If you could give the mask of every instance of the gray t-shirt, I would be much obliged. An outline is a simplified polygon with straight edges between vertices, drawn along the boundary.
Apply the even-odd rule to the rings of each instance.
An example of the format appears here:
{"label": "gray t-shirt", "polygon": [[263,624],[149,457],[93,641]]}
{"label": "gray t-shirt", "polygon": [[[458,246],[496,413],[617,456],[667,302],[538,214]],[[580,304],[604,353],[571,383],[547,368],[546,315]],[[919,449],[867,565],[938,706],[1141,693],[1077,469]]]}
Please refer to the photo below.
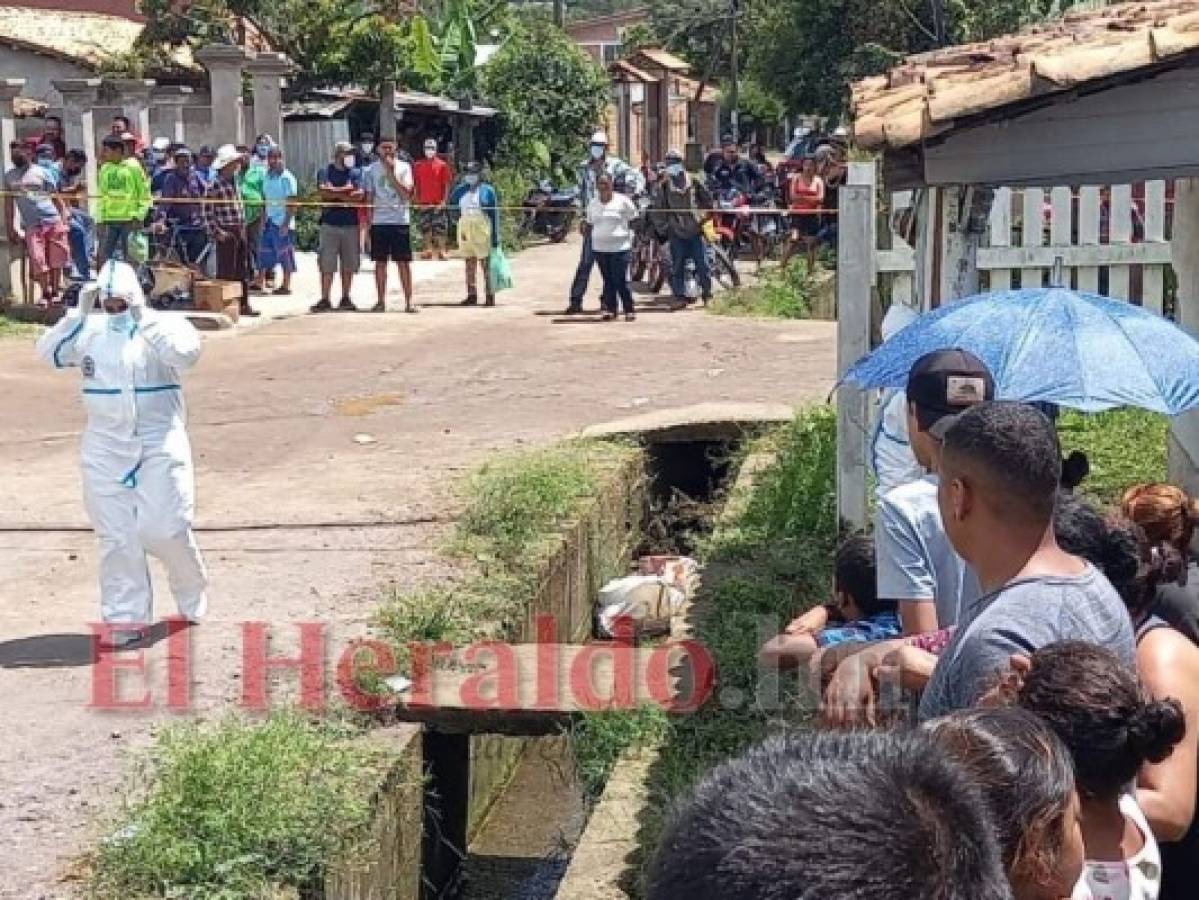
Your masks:
{"label": "gray t-shirt", "polygon": [[882,497],[877,508],[875,528],[878,597],[891,600],[926,602],[935,600],[939,626],[943,628],[959,623],[959,611],[978,598],[980,591],[977,577],[953,548],[944,530],[937,500],[937,475],[928,475],[923,478],[894,488]]}
{"label": "gray t-shirt", "polygon": [[[391,181],[386,175],[386,164],[380,160],[371,164],[366,170],[363,185],[364,191],[372,196],[374,204],[372,222],[376,225],[410,225],[410,201],[396,190]],[[413,187],[413,176],[411,168],[407,162],[396,159],[393,170],[397,182],[410,191]]]}
{"label": "gray t-shirt", "polygon": [[927,720],[973,706],[1008,667],[1011,655],[1028,654],[1055,642],[1071,640],[1090,642],[1114,651],[1127,665],[1134,666],[1134,640],[1132,624],[1124,603],[1103,574],[1089,564],[1085,572],[1077,576],[1046,576],[1017,580],[963,608],[963,618],[952,641],[940,658],[920,703],[919,719]]}
{"label": "gray t-shirt", "polygon": [[31,164],[23,169],[12,168],[5,173],[4,180],[5,189],[15,194],[14,200],[20,217],[22,227],[28,229],[60,221],[58,209],[48,195],[57,188],[53,177],[40,166]]}

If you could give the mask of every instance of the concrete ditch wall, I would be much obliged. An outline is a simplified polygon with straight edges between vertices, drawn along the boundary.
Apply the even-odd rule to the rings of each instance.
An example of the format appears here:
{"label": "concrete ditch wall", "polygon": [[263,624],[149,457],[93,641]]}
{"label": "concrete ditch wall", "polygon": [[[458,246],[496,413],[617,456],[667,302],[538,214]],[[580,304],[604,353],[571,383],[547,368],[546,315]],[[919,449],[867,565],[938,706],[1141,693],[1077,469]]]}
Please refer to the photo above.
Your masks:
{"label": "concrete ditch wall", "polygon": [[[605,478],[593,503],[575,523],[564,528],[562,544],[543,567],[540,586],[528,605],[526,619],[516,633],[517,642],[534,642],[537,638],[536,619],[540,614],[553,616],[557,624],[556,640],[561,643],[579,643],[591,636],[594,600],[603,584],[613,577],[626,573],[631,556],[641,539],[646,511],[646,472],[644,455],[640,454]],[[472,737],[468,834],[473,839],[491,807],[502,792],[527,745],[527,739],[487,735]]]}
{"label": "concrete ditch wall", "polygon": [[[645,457],[640,454],[605,477],[596,498],[576,522],[564,528],[562,544],[543,567],[538,589],[529,602],[526,619],[517,631],[516,640],[527,643],[536,640],[536,617],[547,613],[557,621],[556,641],[570,642],[584,641],[591,633],[593,600],[605,580],[624,572],[642,536],[646,510]],[[373,848],[362,864],[337,866],[325,877],[323,888],[312,893],[311,900],[418,900],[421,894],[424,793],[421,730],[418,726],[400,725],[374,731],[367,740],[384,742],[391,754],[374,799],[376,807]],[[473,837],[504,790],[526,746],[526,739],[486,735],[471,737],[467,834]]]}

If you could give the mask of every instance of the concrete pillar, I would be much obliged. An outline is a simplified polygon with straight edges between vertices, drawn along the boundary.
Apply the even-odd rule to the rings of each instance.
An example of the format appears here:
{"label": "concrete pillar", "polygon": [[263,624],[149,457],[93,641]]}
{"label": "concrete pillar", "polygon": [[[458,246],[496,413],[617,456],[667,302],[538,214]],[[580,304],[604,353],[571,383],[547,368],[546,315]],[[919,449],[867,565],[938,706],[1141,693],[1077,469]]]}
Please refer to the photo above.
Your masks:
{"label": "concrete pillar", "polygon": [[244,143],[244,132],[241,113],[242,73],[247,61],[247,55],[243,49],[229,44],[211,44],[197,50],[193,56],[209,71],[212,109],[211,130],[214,145]]}
{"label": "concrete pillar", "polygon": [[[97,192],[98,180],[98,156],[94,111],[101,79],[59,79],[51,82],[63,99],[63,114],[64,136],[68,149],[77,148],[83,150],[87,157],[85,176],[88,194],[93,195]],[[88,209],[94,214],[95,200],[90,198],[87,202]]]}
{"label": "concrete pillar", "polygon": [[[846,184],[839,190],[837,298],[838,341],[837,374],[842,377],[850,366],[871,350],[871,299],[876,280],[874,248],[877,240],[875,230],[875,163],[851,163]],[[854,528],[864,528],[869,522],[867,477],[870,425],[869,404],[866,392],[852,385],[842,384],[837,390],[837,456],[836,489],[839,520]]]}
{"label": "concrete pillar", "polygon": [[282,113],[282,89],[285,79],[294,69],[287,57],[280,53],[261,52],[245,66],[252,79],[253,101],[253,126],[255,135],[266,133],[271,135],[277,143],[282,143],[283,124]]}
{"label": "concrete pillar", "polygon": [[156,83],[153,79],[110,79],[109,83],[115,92],[118,104],[136,131],[148,146],[155,136],[150,133],[151,128],[149,116],[150,94]]}
{"label": "concrete pillar", "polygon": [[195,90],[189,86],[172,85],[156,87],[151,95],[151,99],[155,105],[167,109],[171,112],[171,133],[169,137],[176,143],[186,143],[186,133],[184,117],[184,107],[192,102]]}
{"label": "concrete pillar", "polygon": [[392,81],[384,81],[381,87],[380,94],[377,140],[381,140],[383,136],[398,138],[397,131],[397,122],[395,106],[396,96],[396,83]]}
{"label": "concrete pillar", "polygon": [[[16,138],[15,114],[13,101],[21,92],[25,85],[25,79],[0,78],[0,144],[7,166],[8,147]],[[0,302],[8,303],[14,299],[14,295],[11,275],[13,255],[8,240],[8,233],[11,225],[4,214],[4,205],[0,203]]]}

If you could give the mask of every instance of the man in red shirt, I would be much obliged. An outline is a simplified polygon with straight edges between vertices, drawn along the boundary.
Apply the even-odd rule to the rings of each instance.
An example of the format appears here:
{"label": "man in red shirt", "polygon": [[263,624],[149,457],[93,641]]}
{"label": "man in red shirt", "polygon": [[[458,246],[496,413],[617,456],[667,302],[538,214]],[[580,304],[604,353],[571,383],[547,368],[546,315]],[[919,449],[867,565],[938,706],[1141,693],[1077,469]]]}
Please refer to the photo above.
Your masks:
{"label": "man in red shirt", "polygon": [[419,222],[424,244],[422,259],[432,259],[435,251],[437,260],[445,260],[446,235],[448,230],[447,203],[453,179],[449,164],[438,156],[436,139],[429,138],[425,141],[423,158],[414,163],[413,172],[415,201],[419,210]]}

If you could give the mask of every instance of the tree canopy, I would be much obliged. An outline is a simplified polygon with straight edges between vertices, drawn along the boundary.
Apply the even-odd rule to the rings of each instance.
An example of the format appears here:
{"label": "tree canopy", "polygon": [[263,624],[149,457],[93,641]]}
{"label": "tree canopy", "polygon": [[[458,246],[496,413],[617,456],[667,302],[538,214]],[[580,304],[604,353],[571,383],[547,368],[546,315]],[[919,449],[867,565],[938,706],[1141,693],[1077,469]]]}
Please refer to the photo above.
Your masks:
{"label": "tree canopy", "polygon": [[608,95],[608,81],[603,71],[560,30],[549,24],[536,22],[511,36],[483,71],[481,94],[500,111],[504,131],[498,153],[506,164],[532,171],[552,170],[561,176],[571,170],[585,150],[588,134],[601,119]]}

